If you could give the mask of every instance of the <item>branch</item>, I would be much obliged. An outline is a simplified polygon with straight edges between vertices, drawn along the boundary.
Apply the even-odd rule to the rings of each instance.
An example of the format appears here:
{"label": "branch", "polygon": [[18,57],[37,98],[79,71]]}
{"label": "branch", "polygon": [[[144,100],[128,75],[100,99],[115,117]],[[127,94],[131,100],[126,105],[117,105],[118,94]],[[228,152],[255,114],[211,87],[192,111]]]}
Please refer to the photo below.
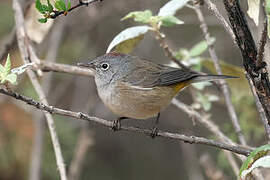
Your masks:
{"label": "branch", "polygon": [[79,3],[76,5],[72,7],[66,11],[54,11],[54,14],[49,16],[49,18],[54,19],[61,15],[65,15],[66,17],[68,11],[69,12],[70,12],[75,9],[82,6],[88,6],[88,5],[93,3],[96,2],[100,2],[103,0],[93,0],[86,2],[81,1],[83,0],[79,0]]}
{"label": "branch", "polygon": [[247,78],[249,83],[251,87],[251,91],[254,97],[255,101],[255,103],[257,107],[260,117],[265,129],[268,141],[269,144],[270,142],[270,127],[267,120],[265,112],[260,101],[259,100],[258,95],[257,95],[255,87],[251,79],[247,73],[246,74]]}
{"label": "branch", "polygon": [[234,34],[232,28],[228,23],[226,20],[221,14],[218,10],[215,4],[210,1],[212,0],[204,0],[204,2],[208,7],[208,8],[212,13],[219,21],[218,22],[222,24],[227,32],[228,32],[233,41],[236,43],[235,35]]}
{"label": "branch", "polygon": [[268,123],[270,126],[270,83],[268,77],[268,73],[266,68],[266,64],[263,60],[262,63],[258,63],[257,54],[258,54],[257,49],[255,43],[248,26],[246,20],[245,16],[241,9],[239,4],[239,0],[223,0],[225,7],[235,35],[238,46],[241,51],[243,61],[243,65],[246,71],[250,77],[254,85],[257,94],[261,104],[265,112]]}
{"label": "branch", "polygon": [[[80,75],[85,76],[93,76],[93,72],[91,70],[84,68],[78,67],[80,66],[75,66],[64,64],[50,62],[46,61],[47,62],[42,61],[41,60],[39,64],[36,65],[39,67],[44,71],[49,71],[65,73]],[[36,68],[34,67],[33,67],[34,69]]]}
{"label": "branch", "polygon": [[[29,105],[33,106],[40,110],[48,112],[51,114],[56,114],[60,115],[88,121],[88,122],[92,122],[111,128],[113,127],[113,123],[114,122],[95,117],[92,117],[82,113],[83,112],[75,112],[62,109],[51,106],[49,106],[41,102],[36,101],[30,98],[24,96],[12,91],[10,91],[0,88],[0,93],[5,95],[10,96],[18,100],[20,100],[28,104]],[[162,131],[157,132],[157,137],[161,137],[171,139],[182,141],[188,143],[202,144],[230,151],[239,154],[246,156],[250,154],[251,150],[246,148],[244,148],[239,145],[233,145],[212,140],[201,137],[192,136],[188,136],[181,134]],[[151,135],[151,130],[128,126],[121,126],[121,130],[139,133],[142,134]]]}
{"label": "branch", "polygon": [[[199,113],[193,109],[174,98],[172,101],[172,105],[173,104],[186,113],[197,120],[202,124],[211,132],[215,135],[221,140],[225,142],[227,142],[231,144],[236,144],[223,133],[221,131],[217,125],[207,117],[204,115]],[[43,71],[51,71],[56,72],[67,73],[77,75],[88,76],[92,76],[93,72],[87,69],[75,66],[57,63],[52,63],[47,61],[46,64],[44,61],[40,61],[41,64],[39,65]]]}
{"label": "branch", "polygon": [[[22,59],[26,65],[30,60],[31,54],[33,57],[33,52],[29,49],[32,49],[28,42],[28,45],[27,42],[27,38],[24,27],[24,20],[22,10],[18,1],[19,0],[13,0],[13,7],[15,15],[16,31],[17,39]],[[54,149],[56,158],[57,165],[60,173],[61,180],[67,180],[65,166],[61,150],[60,145],[56,131],[54,121],[50,113],[44,112],[45,117],[46,117]],[[28,69],[27,73],[39,97],[44,104],[48,104],[46,97],[39,82],[37,78],[37,76],[33,71],[29,70]]]}
{"label": "branch", "polygon": [[162,47],[164,51],[166,56],[168,57],[180,67],[184,69],[192,70],[183,64],[173,56],[173,52],[172,51],[169,47],[165,40],[164,35],[159,32],[159,30],[156,30],[154,31],[156,36],[155,36],[158,41],[159,41],[160,45],[160,47]]}
{"label": "branch", "polygon": [[[246,142],[241,129],[238,118],[237,117],[236,112],[232,103],[229,88],[227,83],[223,80],[224,81],[220,81],[221,88],[225,98],[225,100],[230,117],[235,131],[241,144],[246,146]],[[195,4],[194,2],[195,10],[195,11],[201,24],[201,28],[205,37],[208,47],[209,53],[214,64],[216,70],[219,75],[222,75],[222,71],[218,61],[217,55],[212,44],[210,39],[210,35],[208,31],[208,28],[201,10],[200,8],[200,4]]]}

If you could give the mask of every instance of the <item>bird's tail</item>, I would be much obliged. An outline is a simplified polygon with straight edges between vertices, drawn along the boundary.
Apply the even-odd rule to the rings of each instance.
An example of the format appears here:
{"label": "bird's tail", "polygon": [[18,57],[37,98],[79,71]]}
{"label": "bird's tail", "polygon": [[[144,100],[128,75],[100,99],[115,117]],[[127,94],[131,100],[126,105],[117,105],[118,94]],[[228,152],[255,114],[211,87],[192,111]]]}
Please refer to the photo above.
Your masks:
{"label": "bird's tail", "polygon": [[192,78],[191,83],[194,83],[206,81],[212,81],[224,79],[230,79],[237,78],[239,77],[224,75],[199,75],[199,76]]}

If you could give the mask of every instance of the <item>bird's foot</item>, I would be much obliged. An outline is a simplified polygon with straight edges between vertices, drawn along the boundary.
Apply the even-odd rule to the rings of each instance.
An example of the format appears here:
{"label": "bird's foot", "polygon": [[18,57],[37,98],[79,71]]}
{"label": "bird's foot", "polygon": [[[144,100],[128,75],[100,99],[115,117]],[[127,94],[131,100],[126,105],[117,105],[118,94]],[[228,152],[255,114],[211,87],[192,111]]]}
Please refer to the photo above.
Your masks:
{"label": "bird's foot", "polygon": [[150,137],[154,139],[157,135],[158,137],[158,128],[156,126],[151,129]]}
{"label": "bird's foot", "polygon": [[112,129],[113,131],[117,131],[121,129],[121,123],[119,119],[117,119],[113,121]]}

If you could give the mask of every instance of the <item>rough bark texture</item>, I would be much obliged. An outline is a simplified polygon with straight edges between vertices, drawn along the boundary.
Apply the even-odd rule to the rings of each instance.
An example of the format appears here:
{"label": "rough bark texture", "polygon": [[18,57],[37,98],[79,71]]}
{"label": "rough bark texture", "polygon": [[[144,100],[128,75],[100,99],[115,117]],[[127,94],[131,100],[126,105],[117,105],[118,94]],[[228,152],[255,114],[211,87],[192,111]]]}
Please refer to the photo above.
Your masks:
{"label": "rough bark texture", "polygon": [[268,77],[268,73],[266,69],[266,63],[262,59],[258,59],[258,52],[253,38],[250,31],[244,14],[240,7],[238,0],[223,0],[233,31],[236,37],[236,41],[241,51],[242,56],[243,60],[243,65],[246,71],[251,78],[256,89],[256,92],[262,105],[266,115],[269,126],[270,124],[270,86]]}

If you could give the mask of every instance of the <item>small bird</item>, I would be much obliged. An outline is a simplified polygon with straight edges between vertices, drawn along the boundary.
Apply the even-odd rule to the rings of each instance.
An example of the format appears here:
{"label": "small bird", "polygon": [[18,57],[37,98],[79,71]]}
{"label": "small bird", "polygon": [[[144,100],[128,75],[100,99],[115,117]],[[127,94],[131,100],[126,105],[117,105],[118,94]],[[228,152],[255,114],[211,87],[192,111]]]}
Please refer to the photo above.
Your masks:
{"label": "small bird", "polygon": [[[136,119],[146,119],[157,116],[156,123],[158,122],[160,112],[168,106],[173,98],[184,88],[193,83],[207,81],[211,81],[230,78],[237,78],[233,76],[221,75],[203,75],[197,72],[186,69],[176,68],[154,63],[135,56],[115,52],[111,52],[96,58],[88,63],[78,63],[78,66],[89,68],[94,72],[95,81],[98,93],[104,104],[114,113],[120,116],[114,123],[113,129],[116,130],[120,128],[120,120],[129,118]],[[156,125],[154,130],[156,131]]]}

